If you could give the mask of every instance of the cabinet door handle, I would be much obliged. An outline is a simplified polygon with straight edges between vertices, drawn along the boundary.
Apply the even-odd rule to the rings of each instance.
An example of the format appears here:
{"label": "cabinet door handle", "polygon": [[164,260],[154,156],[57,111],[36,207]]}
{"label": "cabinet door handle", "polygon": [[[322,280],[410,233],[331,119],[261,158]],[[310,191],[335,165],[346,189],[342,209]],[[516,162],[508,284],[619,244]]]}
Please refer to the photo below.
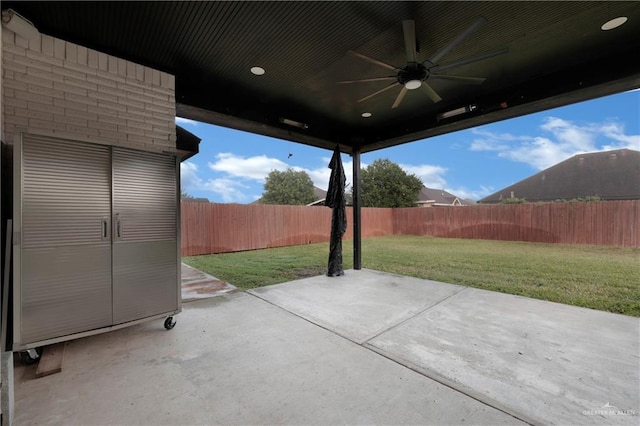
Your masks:
{"label": "cabinet door handle", "polygon": [[103,216],[101,223],[102,228],[101,231],[101,239],[104,241],[108,239],[108,218],[104,217]]}
{"label": "cabinet door handle", "polygon": [[120,240],[121,238],[121,219],[118,213],[115,216],[115,235],[117,240]]}

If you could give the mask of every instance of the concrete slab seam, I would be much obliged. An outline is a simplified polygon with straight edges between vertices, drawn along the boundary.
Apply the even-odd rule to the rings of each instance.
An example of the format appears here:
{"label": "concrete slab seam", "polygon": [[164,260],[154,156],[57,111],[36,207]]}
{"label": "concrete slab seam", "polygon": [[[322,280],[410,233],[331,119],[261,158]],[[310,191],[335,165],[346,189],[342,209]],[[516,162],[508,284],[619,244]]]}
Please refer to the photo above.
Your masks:
{"label": "concrete slab seam", "polygon": [[516,419],[524,422],[533,426],[541,426],[546,424],[540,420],[534,419],[499,402],[498,401],[459,383],[453,381],[437,373],[416,365],[411,362],[399,357],[389,354],[383,350],[369,343],[365,343],[361,346],[387,359],[413,371],[423,376],[466,396],[492,408],[502,412]]}
{"label": "concrete slab seam", "polygon": [[[495,400],[464,386],[455,383],[435,373],[419,367],[408,361],[397,358],[374,346],[367,341],[359,342],[301,316],[278,305],[252,292],[244,292],[250,295],[294,316],[331,333],[387,359],[428,379],[436,382],[496,410],[500,411],[518,420],[534,426],[543,426],[544,422],[532,419],[525,415],[509,408],[503,405]],[[458,294],[469,288],[464,287],[459,291],[426,308],[420,312],[416,314],[416,316]],[[413,315],[410,319],[404,320],[385,331],[386,332],[415,317]],[[378,334],[370,339],[370,340],[384,333]]]}
{"label": "concrete slab seam", "polygon": [[376,332],[376,334],[369,336],[359,343],[363,345],[385,333],[399,327],[409,321],[412,320],[425,312],[438,306],[453,297],[458,295],[466,290],[469,290],[469,287],[462,287],[461,289],[454,293],[432,304],[417,312],[413,315],[409,317],[404,319],[399,322],[380,332]]}
{"label": "concrete slab seam", "polygon": [[360,346],[362,346],[360,342],[356,341],[333,330],[304,317],[296,313],[274,303],[269,300],[259,296],[258,294],[248,291],[247,290],[246,294],[253,296],[277,308],[305,321],[315,326],[325,330],[331,333],[347,340]]}

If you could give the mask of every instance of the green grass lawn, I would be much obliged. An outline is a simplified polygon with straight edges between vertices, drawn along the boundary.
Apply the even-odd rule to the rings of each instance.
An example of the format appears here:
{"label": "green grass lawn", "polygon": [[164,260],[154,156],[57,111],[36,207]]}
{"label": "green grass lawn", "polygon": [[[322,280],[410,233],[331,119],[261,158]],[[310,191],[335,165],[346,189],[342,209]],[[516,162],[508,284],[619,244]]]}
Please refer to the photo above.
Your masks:
{"label": "green grass lawn", "polygon": [[[365,268],[530,297],[640,317],[640,249],[597,246],[585,246],[480,240],[450,239],[411,236],[394,236],[362,239],[362,266]],[[248,289],[327,273],[328,243],[242,252],[190,257],[182,259],[188,264],[243,289]],[[344,241],[344,269],[353,268],[352,241]]]}

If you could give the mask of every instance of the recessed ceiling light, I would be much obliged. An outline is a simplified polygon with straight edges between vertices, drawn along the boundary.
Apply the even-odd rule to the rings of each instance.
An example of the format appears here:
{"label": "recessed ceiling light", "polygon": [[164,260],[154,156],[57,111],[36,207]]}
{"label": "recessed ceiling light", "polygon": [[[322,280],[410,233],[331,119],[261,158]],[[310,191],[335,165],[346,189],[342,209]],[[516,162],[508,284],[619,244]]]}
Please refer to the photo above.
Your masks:
{"label": "recessed ceiling light", "polygon": [[601,30],[606,31],[614,29],[622,25],[626,22],[628,18],[623,16],[622,16],[610,20],[606,22],[601,26]]}
{"label": "recessed ceiling light", "polygon": [[371,117],[372,115],[372,113],[368,112],[363,112],[361,115],[362,117],[367,118]]}
{"label": "recessed ceiling light", "polygon": [[250,69],[250,71],[255,75],[259,75],[257,76],[263,75],[265,74],[265,70],[261,67],[257,66],[255,66]]}

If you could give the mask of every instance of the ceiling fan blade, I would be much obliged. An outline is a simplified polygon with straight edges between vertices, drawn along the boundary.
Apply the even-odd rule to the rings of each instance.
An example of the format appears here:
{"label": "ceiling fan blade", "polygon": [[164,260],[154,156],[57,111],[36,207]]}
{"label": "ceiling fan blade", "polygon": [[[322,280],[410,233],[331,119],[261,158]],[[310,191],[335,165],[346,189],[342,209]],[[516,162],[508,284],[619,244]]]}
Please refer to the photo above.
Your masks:
{"label": "ceiling fan blade", "polygon": [[509,48],[502,49],[490,52],[486,52],[481,54],[475,55],[455,61],[451,62],[441,65],[437,65],[436,67],[438,71],[442,71],[465,65],[483,60],[489,58],[500,55],[505,54],[509,52]]}
{"label": "ceiling fan blade", "polygon": [[416,45],[415,22],[412,20],[405,20],[402,22],[403,28],[404,39],[405,45],[406,57],[408,63],[416,63]]}
{"label": "ceiling fan blade", "polygon": [[429,78],[437,79],[435,78],[453,80],[467,83],[472,84],[482,84],[487,78],[473,77],[451,75],[431,74]]}
{"label": "ceiling fan blade", "polygon": [[396,82],[395,82],[390,85],[386,86],[386,87],[371,94],[357,101],[358,103],[369,99],[392,88],[398,83]]}
{"label": "ceiling fan blade", "polygon": [[382,77],[370,78],[356,80],[352,80],[340,81],[336,83],[338,84],[343,84],[354,83],[367,82],[384,81],[391,80],[395,80],[398,78],[395,76],[390,76],[386,77]]}
{"label": "ceiling fan blade", "polygon": [[367,61],[387,69],[394,70],[398,69],[397,68],[393,66],[377,60],[373,58],[361,54],[354,51],[349,50],[348,53]]}
{"label": "ceiling fan blade", "polygon": [[437,64],[439,60],[447,54],[453,49],[461,43],[485,24],[487,23],[487,19],[483,17],[479,17],[473,24],[464,31],[456,36],[454,39],[442,48],[431,58],[428,60],[433,64]]}
{"label": "ceiling fan blade", "polygon": [[431,86],[429,86],[427,82],[422,82],[421,88],[422,87],[423,87],[428,96],[431,98],[434,103],[436,103],[442,100],[442,99],[437,93]]}
{"label": "ceiling fan blade", "polygon": [[403,86],[401,91],[400,91],[393,104],[392,107],[394,109],[398,107],[402,101],[408,90],[407,88]]}

